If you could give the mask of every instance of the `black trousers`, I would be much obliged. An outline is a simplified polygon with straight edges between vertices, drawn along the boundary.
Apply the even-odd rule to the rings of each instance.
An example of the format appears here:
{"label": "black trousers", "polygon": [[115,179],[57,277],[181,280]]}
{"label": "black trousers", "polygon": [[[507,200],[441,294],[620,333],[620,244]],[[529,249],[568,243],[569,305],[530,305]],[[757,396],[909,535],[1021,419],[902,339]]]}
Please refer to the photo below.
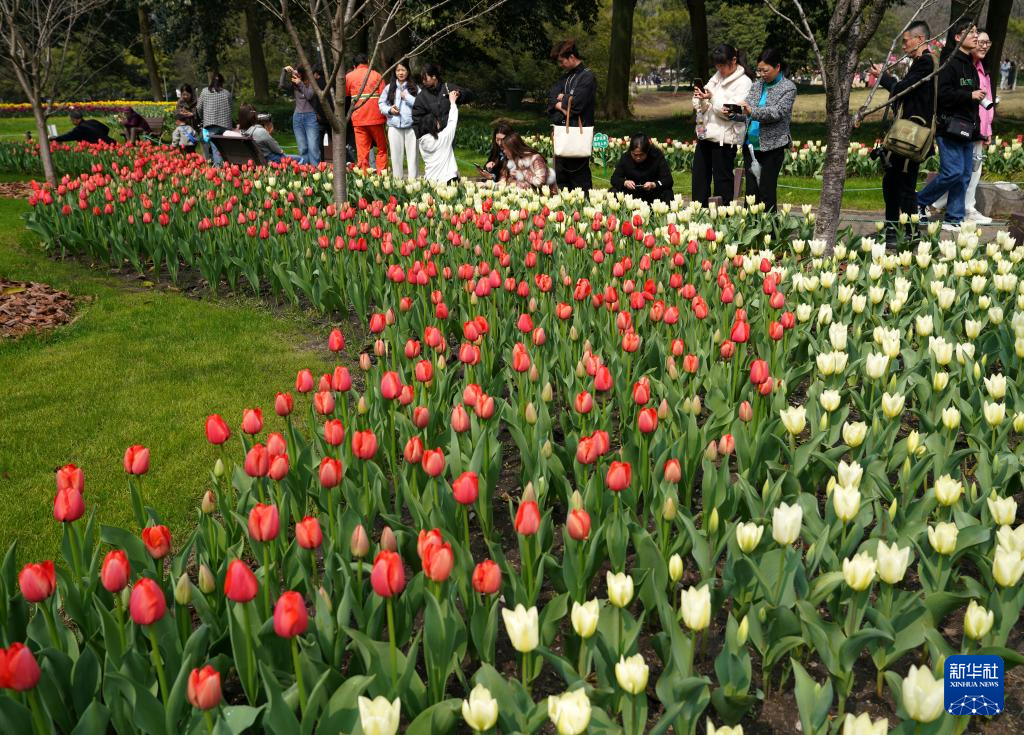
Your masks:
{"label": "black trousers", "polygon": [[724,145],[708,140],[698,140],[695,151],[692,168],[692,200],[707,206],[711,193],[712,181],[714,185],[714,194],[727,204],[733,200],[734,196],[733,172],[736,158],[736,145]]}
{"label": "black trousers", "polygon": [[755,151],[754,154],[760,166],[760,179],[756,178],[751,171],[751,158],[749,146],[744,146],[743,153],[746,172],[746,194],[755,196],[757,202],[766,204],[766,211],[775,211],[777,203],[777,187],[778,177],[785,159],[789,147],[785,146],[767,151]]}
{"label": "black trousers", "polygon": [[[920,163],[891,152],[886,154],[882,184],[887,234],[895,235],[899,226],[898,222],[901,212],[911,216],[919,211],[916,192]],[[913,226],[908,223],[905,229],[909,235],[913,230]]]}
{"label": "black trousers", "polygon": [[556,182],[559,189],[568,189],[579,188],[588,193],[593,187],[590,164],[591,158],[577,158],[555,157],[554,165],[556,176]]}

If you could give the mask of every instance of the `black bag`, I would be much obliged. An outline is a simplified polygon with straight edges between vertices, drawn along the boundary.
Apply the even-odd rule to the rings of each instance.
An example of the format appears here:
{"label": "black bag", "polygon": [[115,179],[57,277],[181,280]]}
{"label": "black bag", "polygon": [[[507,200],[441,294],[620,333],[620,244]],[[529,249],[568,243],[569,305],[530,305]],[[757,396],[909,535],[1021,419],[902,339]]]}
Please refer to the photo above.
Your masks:
{"label": "black bag", "polygon": [[944,133],[949,136],[967,141],[971,141],[974,136],[975,122],[971,120],[956,116],[951,116],[945,121]]}

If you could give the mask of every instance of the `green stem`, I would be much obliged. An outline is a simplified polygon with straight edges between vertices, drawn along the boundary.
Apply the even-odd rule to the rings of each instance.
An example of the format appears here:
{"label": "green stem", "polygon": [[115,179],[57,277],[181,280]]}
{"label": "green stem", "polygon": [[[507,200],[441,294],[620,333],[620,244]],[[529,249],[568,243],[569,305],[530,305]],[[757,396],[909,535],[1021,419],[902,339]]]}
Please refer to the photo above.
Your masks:
{"label": "green stem", "polygon": [[522,685],[529,695],[530,689],[530,679],[528,671],[529,667],[529,652],[524,652],[522,656]]}
{"label": "green stem", "polygon": [[463,506],[462,511],[464,526],[464,533],[465,537],[466,551],[470,552],[470,542],[469,519],[469,506]]}
{"label": "green stem", "polygon": [[162,659],[160,651],[155,629],[152,625],[147,625],[147,633],[151,643],[151,656],[153,665],[156,670],[162,698],[162,702],[166,705],[170,693],[168,687]]}
{"label": "green stem", "polygon": [[68,535],[70,550],[71,548],[73,571],[77,577],[83,576],[80,542],[78,535],[73,524],[65,523],[63,524]]}
{"label": "green stem", "polygon": [[618,609],[618,637],[617,642],[620,656],[624,656],[625,652],[624,637],[624,617],[625,611],[621,608]]}
{"label": "green stem", "polygon": [[304,714],[306,707],[306,696],[301,663],[298,641],[296,637],[291,638],[291,649],[293,664],[295,670],[296,682],[298,693],[300,709],[300,714]]}
{"label": "green stem", "polygon": [[42,711],[38,694],[36,688],[32,688],[25,693],[28,701],[32,719],[33,727],[33,731],[38,735],[50,735],[52,728],[48,725],[47,720]]}
{"label": "green stem", "polygon": [[215,722],[211,714],[210,710],[204,710],[203,714],[205,722],[207,726],[208,732],[212,734],[214,730],[215,726]]}
{"label": "green stem", "polygon": [[532,566],[530,559],[530,536],[522,536],[522,571],[525,578],[525,582],[527,598],[527,604],[531,603],[533,599]]}
{"label": "green stem", "polygon": [[631,695],[633,711],[633,720],[636,733],[640,735],[644,732],[644,725],[647,723],[640,723],[640,717],[639,694]]}
{"label": "green stem", "polygon": [[588,673],[587,660],[586,639],[581,638],[578,659],[578,670],[581,678],[585,679]]}
{"label": "green stem", "polygon": [[263,549],[263,572],[263,594],[266,611],[268,615],[272,613],[270,590],[271,575],[270,556],[269,545],[264,542]]}
{"label": "green stem", "polygon": [[389,638],[389,649],[393,690],[397,686],[397,659],[396,640],[394,622],[393,599],[389,596],[386,603]]}
{"label": "green stem", "polygon": [[780,555],[779,576],[779,581],[776,593],[776,607],[780,607],[784,589],[785,567],[787,549],[783,548]]}
{"label": "green stem", "polygon": [[61,651],[64,651],[64,641],[60,636],[57,628],[55,618],[51,606],[51,600],[47,599],[39,603],[39,607],[42,611],[52,640],[55,648]]}

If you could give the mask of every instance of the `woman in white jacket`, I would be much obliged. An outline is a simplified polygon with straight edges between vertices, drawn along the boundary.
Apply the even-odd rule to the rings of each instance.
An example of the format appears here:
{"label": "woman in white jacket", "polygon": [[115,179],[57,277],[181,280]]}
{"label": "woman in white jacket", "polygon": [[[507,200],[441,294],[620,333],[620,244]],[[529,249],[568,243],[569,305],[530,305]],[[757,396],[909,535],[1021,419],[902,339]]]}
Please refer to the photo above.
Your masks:
{"label": "woman in white jacket", "polygon": [[717,71],[702,89],[695,88],[692,101],[696,114],[697,142],[692,169],[692,199],[706,206],[711,195],[711,186],[714,181],[714,194],[728,204],[733,198],[733,171],[736,159],[737,146],[743,143],[745,123],[729,120],[725,105],[741,105],[749,92],[752,82],[739,62],[737,49],[728,44],[721,44],[714,49],[710,57]]}
{"label": "woman in white jacket", "polygon": [[419,150],[424,166],[424,178],[429,181],[440,183],[451,183],[459,178],[459,172],[453,149],[455,133],[458,121],[458,113],[457,102],[459,98],[459,90],[452,90],[447,94],[451,104],[447,124],[443,130],[427,133],[418,139]]}

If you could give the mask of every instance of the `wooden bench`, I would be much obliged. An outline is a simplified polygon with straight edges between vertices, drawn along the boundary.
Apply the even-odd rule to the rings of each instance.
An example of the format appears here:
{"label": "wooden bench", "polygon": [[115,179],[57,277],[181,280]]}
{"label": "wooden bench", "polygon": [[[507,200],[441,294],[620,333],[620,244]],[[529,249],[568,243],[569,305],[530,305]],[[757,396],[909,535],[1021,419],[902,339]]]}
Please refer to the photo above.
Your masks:
{"label": "wooden bench", "polygon": [[242,166],[251,163],[257,166],[265,166],[267,163],[263,155],[250,137],[219,135],[210,136],[210,142],[217,147],[223,159],[229,163]]}
{"label": "wooden bench", "polygon": [[164,117],[144,117],[151,130],[150,134],[142,137],[152,140],[155,143],[159,143],[163,142],[164,134]]}

